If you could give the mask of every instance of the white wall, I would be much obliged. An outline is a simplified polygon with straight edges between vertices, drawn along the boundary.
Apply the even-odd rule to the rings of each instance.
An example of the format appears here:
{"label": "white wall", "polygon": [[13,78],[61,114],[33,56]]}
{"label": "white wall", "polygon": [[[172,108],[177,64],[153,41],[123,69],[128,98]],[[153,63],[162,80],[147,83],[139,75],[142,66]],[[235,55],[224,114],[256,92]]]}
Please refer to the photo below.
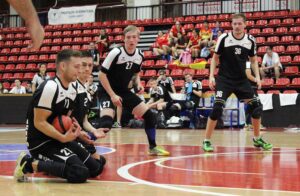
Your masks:
{"label": "white wall", "polygon": [[[127,19],[129,20],[138,19],[157,18],[161,15],[159,13],[159,8],[158,6],[154,8],[152,17],[152,9],[150,8],[138,8],[138,9],[137,13],[135,9],[128,9],[127,12]],[[160,1],[158,0],[127,0],[127,6],[130,7],[136,7],[154,5],[159,5]]]}

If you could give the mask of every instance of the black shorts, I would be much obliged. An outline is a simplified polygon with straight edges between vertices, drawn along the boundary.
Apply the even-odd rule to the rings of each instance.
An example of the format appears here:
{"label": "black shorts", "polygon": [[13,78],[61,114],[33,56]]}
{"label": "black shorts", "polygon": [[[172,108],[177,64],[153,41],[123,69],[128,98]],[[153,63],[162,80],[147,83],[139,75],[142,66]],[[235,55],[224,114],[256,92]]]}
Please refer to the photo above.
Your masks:
{"label": "black shorts", "polygon": [[255,97],[253,87],[252,89],[250,82],[249,83],[248,79],[236,80],[228,79],[221,76],[218,76],[216,80],[216,99],[220,99],[224,101],[226,101],[229,96],[233,93],[237,96],[238,99],[251,99]]}
{"label": "black shorts", "polygon": [[[129,91],[116,92],[116,94],[122,98],[122,107],[126,108],[129,112],[132,112],[134,108],[142,102],[143,102],[137,95],[132,92],[128,90]],[[102,91],[100,95],[99,102],[100,100],[100,110],[107,108],[114,109],[115,109],[115,107],[109,95],[104,91]]]}
{"label": "black shorts", "polygon": [[96,149],[94,145],[85,143],[84,141],[77,140],[78,144],[83,146],[90,154],[92,154],[96,153]]}
{"label": "black shorts", "polygon": [[[65,143],[61,143],[57,141],[53,140],[43,145],[43,147],[30,151],[30,153],[34,159],[44,161],[53,161],[66,163],[69,158],[73,157],[72,161],[73,160],[79,160],[84,163],[90,156],[90,154],[83,146],[79,144],[75,141]],[[75,155],[76,159],[73,159]]]}

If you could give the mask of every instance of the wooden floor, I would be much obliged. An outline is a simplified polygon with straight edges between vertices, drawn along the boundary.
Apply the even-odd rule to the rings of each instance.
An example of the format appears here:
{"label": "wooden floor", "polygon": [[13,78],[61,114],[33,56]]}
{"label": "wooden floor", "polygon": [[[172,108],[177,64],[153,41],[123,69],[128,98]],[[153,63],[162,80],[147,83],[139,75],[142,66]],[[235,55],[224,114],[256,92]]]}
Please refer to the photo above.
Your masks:
{"label": "wooden floor", "polygon": [[116,195],[129,196],[136,195],[162,196],[187,195],[264,195],[268,196],[273,195],[300,195],[300,133],[279,129],[275,130],[267,129],[264,133],[264,138],[274,144],[275,148],[271,151],[264,151],[252,147],[252,132],[243,130],[216,130],[212,141],[216,147],[215,153],[203,153],[200,146],[204,136],[204,130],[157,130],[157,143],[163,146],[173,154],[169,157],[151,157],[147,155],[147,140],[143,130],[114,129],[109,133],[107,138],[98,141],[97,150],[107,158],[107,165],[102,175],[83,184],[68,184],[63,180],[40,175],[34,175],[28,183],[18,183],[13,181],[12,176],[16,158],[21,151],[26,150],[24,131],[5,132],[6,129],[15,131],[15,127],[0,127],[0,195],[30,196],[39,195],[105,195],[109,196]]}

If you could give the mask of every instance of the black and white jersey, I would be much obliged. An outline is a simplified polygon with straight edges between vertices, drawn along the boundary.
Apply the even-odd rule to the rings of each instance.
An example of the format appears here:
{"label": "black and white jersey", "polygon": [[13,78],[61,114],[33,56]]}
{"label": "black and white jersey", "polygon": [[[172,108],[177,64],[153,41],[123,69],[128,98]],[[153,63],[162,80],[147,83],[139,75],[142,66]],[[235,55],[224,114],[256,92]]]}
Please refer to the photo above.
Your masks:
{"label": "black and white jersey", "polygon": [[37,89],[41,83],[42,84],[45,80],[50,79],[50,78],[47,74],[45,75],[44,76],[39,73],[36,73],[33,78],[32,80],[32,84],[36,84]]}
{"label": "black and white jersey", "polygon": [[158,84],[162,86],[169,92],[173,92],[172,87],[174,84],[173,79],[170,77],[166,77],[166,79],[164,80],[160,80],[159,79]]}
{"label": "black and white jersey", "polygon": [[139,49],[136,49],[134,53],[132,54],[128,54],[124,47],[119,47],[121,48],[114,48],[108,55],[104,61],[101,67],[101,72],[107,74],[108,79],[113,90],[117,92],[124,91],[128,91],[128,85],[132,78],[134,74],[135,74],[139,73],[141,69],[141,65],[143,61],[144,57],[142,53]]}
{"label": "black and white jersey", "polygon": [[248,57],[252,57],[256,55],[256,45],[255,38],[248,34],[244,34],[244,37],[240,39],[236,39],[231,32],[229,33],[225,33],[221,35],[218,39],[215,50],[216,54],[220,55],[220,66],[218,74],[220,76],[231,79],[247,79],[245,72],[246,66],[246,62],[248,59]]}
{"label": "black and white jersey", "polygon": [[160,99],[164,99],[164,91],[162,87],[158,86],[156,87],[158,88],[150,88],[149,92],[150,96],[150,98],[153,98],[154,102],[158,101]]}
{"label": "black and white jersey", "polygon": [[36,128],[34,124],[34,109],[37,108],[48,110],[53,113],[48,117],[47,121],[52,125],[53,120],[56,116],[63,115],[71,115],[72,112],[75,106],[75,100],[77,95],[77,91],[71,83],[68,88],[65,88],[58,77],[54,78],[50,79],[41,84],[39,88],[35,92],[28,108],[27,117],[27,141],[29,144],[29,150],[33,150],[37,149],[41,147],[45,144],[54,139],[49,137]]}
{"label": "black and white jersey", "polygon": [[75,102],[76,108],[75,106],[73,113],[72,111],[72,116],[76,119],[81,127],[83,127],[83,121],[86,114],[87,114],[90,107],[91,101],[91,97],[86,88],[84,84],[83,84],[78,80],[72,83],[72,84],[75,89],[77,89],[77,96]]}
{"label": "black and white jersey", "polygon": [[194,81],[190,83],[186,82],[185,85],[185,89],[184,89],[187,96],[186,99],[189,100],[199,99],[199,98],[195,93],[194,95],[193,90],[198,91],[202,91],[202,83],[200,81],[196,80],[194,80]]}

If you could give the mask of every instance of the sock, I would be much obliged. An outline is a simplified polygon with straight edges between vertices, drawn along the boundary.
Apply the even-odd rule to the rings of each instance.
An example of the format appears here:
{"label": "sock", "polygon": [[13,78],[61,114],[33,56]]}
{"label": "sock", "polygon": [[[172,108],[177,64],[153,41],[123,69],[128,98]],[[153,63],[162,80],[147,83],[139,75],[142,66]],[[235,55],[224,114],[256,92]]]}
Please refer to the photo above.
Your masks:
{"label": "sock", "polygon": [[155,142],[156,134],[156,129],[154,128],[147,128],[149,129],[145,129],[145,131],[147,135],[148,140],[150,148],[150,149],[154,149],[152,148],[156,147],[156,140]]}
{"label": "sock", "polygon": [[204,139],[204,142],[208,142],[206,141],[210,142],[210,139]]}
{"label": "sock", "polygon": [[252,137],[255,139],[253,140],[257,140],[261,137],[260,136],[256,137],[257,136]]}

